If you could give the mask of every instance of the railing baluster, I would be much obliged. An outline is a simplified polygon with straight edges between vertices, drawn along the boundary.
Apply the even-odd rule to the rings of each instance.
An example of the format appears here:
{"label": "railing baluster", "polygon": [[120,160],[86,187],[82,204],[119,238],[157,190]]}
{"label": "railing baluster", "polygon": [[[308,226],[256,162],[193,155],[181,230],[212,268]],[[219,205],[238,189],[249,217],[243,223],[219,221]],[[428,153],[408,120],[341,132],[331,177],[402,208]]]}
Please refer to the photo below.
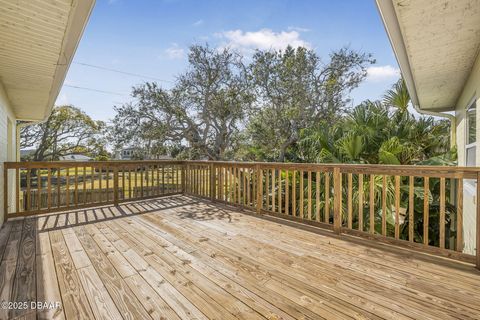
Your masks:
{"label": "railing baluster", "polygon": [[387,176],[385,175],[383,175],[382,180],[382,235],[385,236],[386,236],[386,226],[387,214],[386,210],[387,206]]}
{"label": "railing baluster", "polygon": [[124,166],[121,167],[122,175],[122,193],[121,191],[122,196],[122,200],[125,200],[126,196],[125,189],[126,186],[125,181],[125,175],[126,167]]}
{"label": "railing baluster", "polygon": [[250,169],[247,172],[249,173],[246,175],[247,189],[247,202],[248,206],[252,206],[251,199],[251,191],[252,175]]}
{"label": "railing baluster", "polygon": [[400,217],[399,213],[400,209],[400,176],[395,176],[395,239],[398,239],[399,237],[400,226],[399,221]]}
{"label": "railing baluster", "polygon": [[277,191],[278,197],[278,206],[277,204],[278,209],[278,213],[281,214],[282,212],[282,188],[281,169],[279,169],[278,172],[278,193]]}
{"label": "railing baluster", "polygon": [[429,177],[425,176],[427,177],[424,177],[424,205],[423,212],[424,210],[423,229],[423,243],[428,246],[429,240]]}
{"label": "railing baluster", "polygon": [[285,170],[285,215],[289,215],[289,204],[290,206],[289,199],[290,196],[289,191],[290,188],[289,183],[289,170]]}
{"label": "railing baluster", "polygon": [[250,178],[252,181],[252,206],[255,207],[256,207],[257,197],[257,172],[256,167],[253,167],[251,173]]}
{"label": "railing baluster", "polygon": [[66,207],[70,207],[70,169],[72,168],[67,166],[66,169]]}
{"label": "railing baluster", "polygon": [[372,173],[370,176],[370,181],[369,185],[370,189],[369,200],[369,232],[372,234],[376,233],[375,232],[375,222],[374,218],[375,202],[375,177]]}
{"label": "railing baluster", "polygon": [[[15,179],[16,177],[15,184],[15,206],[16,204],[15,212],[19,213],[20,211],[21,213],[20,206],[20,182],[21,184],[20,175],[20,168],[16,168],[15,173]],[[7,201],[5,205],[5,212],[6,212],[5,216],[5,220],[7,220],[8,210],[8,191],[4,191],[7,198]],[[4,171],[5,173],[4,177],[8,177],[8,168],[7,170],[6,166]],[[9,179],[5,179],[5,183],[3,184],[7,185]],[[6,187],[4,190],[8,190]]]}
{"label": "railing baluster", "polygon": [[[165,194],[165,166],[162,165],[162,194]],[[189,176],[190,174],[189,183],[189,192],[192,193],[192,188],[191,173],[191,169],[189,166]]]}
{"label": "railing baluster", "polygon": [[102,181],[103,175],[103,167],[101,165],[98,167],[99,175],[99,191],[97,192],[99,200],[98,198],[99,203],[100,202],[103,202],[103,195],[104,197]]}
{"label": "railing baluster", "polygon": [[256,170],[257,192],[256,195],[257,202],[256,206],[256,210],[257,214],[260,214],[263,207],[263,199],[262,201],[263,195],[263,173],[258,164],[255,166]]}
{"label": "railing baluster", "polygon": [[[51,168],[48,168],[47,175],[47,209],[51,209],[52,204],[51,203],[52,199],[51,194]],[[17,185],[19,184],[19,180],[17,178]],[[17,212],[18,210],[18,203],[17,205]]]}
{"label": "railing baluster", "polygon": [[275,169],[272,169],[271,172],[272,179],[271,183],[272,193],[272,206],[271,211],[274,212],[275,212],[275,180],[276,178]]}
{"label": "railing baluster", "polygon": [[334,193],[334,217],[333,215],[334,221],[334,232],[338,234],[341,232],[341,219],[342,203],[341,199],[342,187],[342,174],[339,168],[337,167],[335,168],[334,169],[333,175]]}
{"label": "railing baluster", "polygon": [[304,217],[304,172],[302,169],[300,172],[300,187],[299,194],[300,192],[299,207],[299,216],[302,220]]}
{"label": "railing baluster", "polygon": [[320,216],[320,177],[321,179],[320,171],[316,171],[316,194],[315,209],[316,221],[319,222],[321,221]]}
{"label": "railing baluster", "polygon": [[83,169],[83,204],[85,205],[87,203],[86,198],[86,167],[84,164]]}
{"label": "railing baluster", "polygon": [[409,227],[408,225],[409,233],[409,240],[410,242],[414,242],[414,176],[410,176],[409,179]]}
{"label": "railing baluster", "polygon": [[308,220],[312,220],[312,177],[310,169],[307,174],[307,181],[308,179],[307,186],[308,190],[307,191],[307,206],[308,204],[307,212]]}
{"label": "railing baluster", "polygon": [[445,178],[441,176],[440,181],[440,208],[439,227],[439,231],[440,235],[439,236],[440,248],[445,248],[445,195]]}
{"label": "railing baluster", "polygon": [[105,176],[106,184],[106,202],[109,202],[110,200],[110,172],[111,170],[109,165],[108,165],[104,168],[106,168],[106,178]]}
{"label": "railing baluster", "polygon": [[75,206],[78,206],[78,166],[75,166],[75,170],[74,184],[75,182],[74,191],[74,200]]}
{"label": "railing baluster", "polygon": [[353,217],[352,219],[353,213],[353,177],[352,173],[348,173],[348,186],[347,205],[347,227],[348,229],[352,229],[352,223]]}
{"label": "railing baluster", "polygon": [[42,204],[41,206],[42,200],[42,193],[41,178],[42,180],[41,174],[41,170],[39,167],[37,170],[37,199],[38,203],[37,205],[39,212],[42,208]]}
{"label": "railing baluster", "polygon": [[[463,179],[459,178],[461,179],[457,179],[457,206],[456,229],[456,250],[460,252],[464,251],[463,250]],[[480,200],[480,198],[477,198],[477,204]],[[480,229],[477,229],[477,233],[480,232]],[[477,188],[480,188],[480,185],[477,185]],[[476,250],[480,251],[478,248],[480,248],[478,246]]]}
{"label": "railing baluster", "polygon": [[144,175],[145,165],[142,164],[140,168],[140,189],[141,189],[140,193],[140,197],[143,198],[144,196]]}
{"label": "railing baluster", "polygon": [[329,223],[330,219],[330,180],[329,173],[327,170],[324,175],[325,177],[325,200],[324,217],[324,221],[325,223]]}
{"label": "railing baluster", "polygon": [[95,189],[95,174],[96,166],[95,168],[92,164],[91,169],[91,173],[90,177],[91,183],[91,202],[94,203],[96,202],[95,195],[96,194]]}
{"label": "railing baluster", "polygon": [[296,217],[296,197],[297,199],[296,193],[297,185],[296,181],[296,177],[297,173],[296,170],[293,170],[292,177],[292,216]]}
{"label": "railing baluster", "polygon": [[118,175],[118,166],[114,166],[113,169],[113,198],[114,205],[118,205],[119,203],[119,194],[118,190],[119,186]]}
{"label": "railing baluster", "polygon": [[26,172],[27,190],[26,205],[27,211],[30,211],[31,209],[31,172],[30,174],[31,170],[27,168]]}
{"label": "railing baluster", "polygon": [[358,186],[359,190],[358,201],[358,229],[359,231],[363,231],[363,217],[364,197],[364,193],[363,178],[363,174],[359,174],[358,179]]}
{"label": "railing baluster", "polygon": [[270,210],[270,190],[269,192],[270,186],[270,180],[269,178],[270,174],[270,170],[268,169],[265,170],[266,174],[265,190],[266,198],[266,210]]}

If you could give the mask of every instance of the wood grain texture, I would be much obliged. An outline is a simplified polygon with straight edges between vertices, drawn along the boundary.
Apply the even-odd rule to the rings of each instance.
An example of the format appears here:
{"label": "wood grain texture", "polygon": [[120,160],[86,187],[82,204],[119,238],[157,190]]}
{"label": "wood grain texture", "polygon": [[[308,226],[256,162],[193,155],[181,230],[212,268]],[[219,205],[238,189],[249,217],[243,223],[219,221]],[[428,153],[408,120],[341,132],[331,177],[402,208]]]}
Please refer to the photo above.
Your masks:
{"label": "wood grain texture", "polygon": [[[303,219],[301,224],[272,217],[257,218],[254,213],[201,200],[195,197],[177,195],[69,213],[54,214],[44,217],[8,221],[0,231],[0,299],[11,300],[16,296],[32,293],[35,300],[61,301],[61,308],[42,313],[32,309],[18,315],[23,319],[301,319],[386,319],[449,318],[476,319],[480,311],[480,275],[471,264],[419,253],[411,249],[405,249],[348,236],[336,236],[330,231],[309,226],[304,223],[325,223]],[[33,269],[35,290],[29,289],[32,277],[28,271],[17,276],[17,270]],[[0,319],[8,318],[8,314],[0,310]],[[379,233],[371,236],[386,238]],[[420,247],[424,243],[411,243]]]}

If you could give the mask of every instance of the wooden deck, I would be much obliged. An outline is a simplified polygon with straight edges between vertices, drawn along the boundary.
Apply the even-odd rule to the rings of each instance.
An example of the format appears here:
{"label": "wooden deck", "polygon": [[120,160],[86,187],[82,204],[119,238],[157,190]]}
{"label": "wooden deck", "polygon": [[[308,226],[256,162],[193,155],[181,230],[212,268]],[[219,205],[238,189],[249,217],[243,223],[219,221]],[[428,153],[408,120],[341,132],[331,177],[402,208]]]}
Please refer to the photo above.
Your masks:
{"label": "wooden deck", "polygon": [[[2,304],[0,319],[14,318],[41,319],[235,319],[323,319],[381,319],[480,319],[480,272],[471,265],[343,235],[339,237],[330,232],[306,226],[292,227],[293,222],[278,223],[276,218],[262,218],[186,196],[173,196],[126,204],[52,214],[7,222],[0,232],[0,301],[27,302],[27,310],[9,309]],[[30,301],[60,303],[60,308],[31,310]]]}

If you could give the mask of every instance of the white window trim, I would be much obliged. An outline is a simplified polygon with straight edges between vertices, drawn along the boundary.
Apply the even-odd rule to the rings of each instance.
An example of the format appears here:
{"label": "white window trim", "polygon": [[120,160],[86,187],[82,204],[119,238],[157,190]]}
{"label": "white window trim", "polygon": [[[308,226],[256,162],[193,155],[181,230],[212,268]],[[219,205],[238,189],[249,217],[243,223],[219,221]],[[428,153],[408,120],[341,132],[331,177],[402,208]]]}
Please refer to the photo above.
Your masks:
{"label": "white window trim", "polygon": [[[475,97],[470,100],[470,101],[467,105],[465,115],[465,164],[466,166],[467,160],[467,150],[473,147],[477,147],[477,137],[475,138],[475,142],[469,144],[467,143],[469,138],[469,131],[468,114],[471,109],[475,104],[475,109],[477,109],[476,102],[477,98]],[[475,129],[477,132],[478,121],[476,121],[476,129]]]}

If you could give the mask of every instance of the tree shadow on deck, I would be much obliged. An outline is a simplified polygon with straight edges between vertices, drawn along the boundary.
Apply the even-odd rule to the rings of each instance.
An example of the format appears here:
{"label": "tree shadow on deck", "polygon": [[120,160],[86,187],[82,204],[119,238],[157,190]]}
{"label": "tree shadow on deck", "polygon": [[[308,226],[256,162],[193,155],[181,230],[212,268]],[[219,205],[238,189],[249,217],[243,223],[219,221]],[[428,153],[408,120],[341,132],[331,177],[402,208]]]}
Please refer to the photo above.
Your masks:
{"label": "tree shadow on deck", "polygon": [[[317,234],[335,240],[346,242],[353,246],[361,246],[365,248],[364,255],[379,258],[390,255],[403,260],[409,260],[413,263],[423,262],[433,264],[440,265],[476,275],[480,275],[479,271],[475,269],[473,265],[430,254],[420,252],[410,249],[343,234],[338,235],[329,230],[277,217],[262,214],[258,215],[251,211],[244,210],[219,203],[213,203],[203,199],[182,195],[163,197],[126,203],[116,206],[112,205],[89,208],[78,210],[74,210],[31,217],[25,219],[37,219],[37,233],[68,228],[128,217],[132,217],[149,213],[165,211],[181,219],[189,219],[201,221],[222,220],[229,222],[235,222],[239,217],[234,213],[239,213],[297,229]],[[7,223],[13,224],[12,230],[23,225],[10,219]]]}
{"label": "tree shadow on deck", "polygon": [[146,214],[157,211],[162,211],[179,208],[186,206],[193,206],[198,204],[203,201],[181,195],[179,196],[171,196],[145,200],[123,203],[117,206],[111,205],[88,208],[41,215],[40,216],[28,217],[25,219],[37,219],[37,232],[46,232],[90,224],[95,223]]}

